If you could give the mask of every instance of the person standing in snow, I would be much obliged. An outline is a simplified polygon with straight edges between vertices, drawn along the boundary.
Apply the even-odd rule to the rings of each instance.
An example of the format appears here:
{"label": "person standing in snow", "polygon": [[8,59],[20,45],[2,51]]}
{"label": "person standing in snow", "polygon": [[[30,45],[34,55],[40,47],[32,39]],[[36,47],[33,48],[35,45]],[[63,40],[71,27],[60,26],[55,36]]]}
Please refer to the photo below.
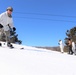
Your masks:
{"label": "person standing in snow", "polygon": [[69,50],[68,48],[69,52],[70,53],[67,53],[72,55],[73,54],[72,47],[72,40],[70,39],[68,39],[68,46]]}
{"label": "person standing in snow", "polygon": [[[16,29],[13,24],[12,13],[13,12],[13,8],[12,7],[8,7],[5,12],[2,13],[2,14],[0,14],[0,30],[2,31],[2,33],[4,33],[6,37],[5,39],[7,43],[7,46],[10,41],[10,28],[12,29],[12,31],[15,31]],[[11,27],[9,28],[9,27]]]}
{"label": "person standing in snow", "polygon": [[72,40],[72,50],[76,56],[75,44],[74,40],[73,42]]}
{"label": "person standing in snow", "polygon": [[59,40],[59,42],[61,53],[65,52],[64,51],[64,45],[62,41],[63,40]]}

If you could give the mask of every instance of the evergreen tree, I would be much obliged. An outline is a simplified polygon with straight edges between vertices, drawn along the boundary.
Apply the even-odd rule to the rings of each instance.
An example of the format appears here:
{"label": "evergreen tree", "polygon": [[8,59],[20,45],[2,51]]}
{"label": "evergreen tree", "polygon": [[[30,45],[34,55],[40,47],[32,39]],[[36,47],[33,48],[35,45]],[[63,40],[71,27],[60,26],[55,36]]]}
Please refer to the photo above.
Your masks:
{"label": "evergreen tree", "polygon": [[76,27],[75,27],[71,28],[71,29],[66,31],[66,35],[67,37],[65,39],[65,44],[68,45],[68,41],[69,37],[71,39],[76,43]]}

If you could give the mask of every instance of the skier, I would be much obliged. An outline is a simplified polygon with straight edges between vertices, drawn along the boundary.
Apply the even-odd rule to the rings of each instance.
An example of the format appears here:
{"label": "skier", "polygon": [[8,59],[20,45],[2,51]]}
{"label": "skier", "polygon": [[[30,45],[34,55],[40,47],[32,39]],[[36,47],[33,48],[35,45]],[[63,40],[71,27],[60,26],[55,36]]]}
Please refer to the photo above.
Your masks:
{"label": "skier", "polygon": [[74,52],[72,50],[72,41],[69,37],[68,42],[68,46],[69,50],[68,48],[69,52],[68,54],[74,55],[73,54]]}
{"label": "skier", "polygon": [[62,41],[63,40],[59,40],[59,43],[58,43],[60,46],[61,53],[65,52],[64,51],[64,45]]}
{"label": "skier", "polygon": [[8,7],[5,12],[4,11],[1,15],[0,13],[0,28],[1,32],[5,34],[6,38],[5,39],[7,43],[7,46],[11,46],[10,43],[10,28],[8,27],[11,27],[12,31],[15,31],[16,29],[13,24],[12,14],[13,10],[13,8],[12,7]]}
{"label": "skier", "polygon": [[72,50],[76,56],[75,44],[74,40],[73,42],[72,40]]}

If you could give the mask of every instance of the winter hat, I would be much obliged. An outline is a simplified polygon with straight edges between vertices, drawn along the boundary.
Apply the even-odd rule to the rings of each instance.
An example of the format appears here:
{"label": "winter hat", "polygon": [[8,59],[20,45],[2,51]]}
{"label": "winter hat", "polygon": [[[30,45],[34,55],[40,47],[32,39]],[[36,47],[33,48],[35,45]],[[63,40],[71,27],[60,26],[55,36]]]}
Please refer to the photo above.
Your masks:
{"label": "winter hat", "polygon": [[5,10],[9,11],[7,10],[13,11],[13,8],[11,7],[9,7]]}

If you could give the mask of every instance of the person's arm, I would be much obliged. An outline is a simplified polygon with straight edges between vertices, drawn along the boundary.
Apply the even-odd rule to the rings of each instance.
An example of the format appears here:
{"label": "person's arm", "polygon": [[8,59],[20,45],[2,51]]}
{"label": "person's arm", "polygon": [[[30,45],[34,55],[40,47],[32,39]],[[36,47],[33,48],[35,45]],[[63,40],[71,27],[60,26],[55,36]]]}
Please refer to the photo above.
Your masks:
{"label": "person's arm", "polygon": [[13,30],[14,31],[17,29],[15,28],[13,23],[13,19],[11,17],[11,23],[9,25]]}
{"label": "person's arm", "polygon": [[3,28],[2,22],[3,16],[1,13],[0,18],[0,28]]}
{"label": "person's arm", "polygon": [[2,16],[4,15],[0,14],[0,24],[2,20]]}
{"label": "person's arm", "polygon": [[12,29],[14,27],[13,20],[11,17],[11,23],[9,25]]}

